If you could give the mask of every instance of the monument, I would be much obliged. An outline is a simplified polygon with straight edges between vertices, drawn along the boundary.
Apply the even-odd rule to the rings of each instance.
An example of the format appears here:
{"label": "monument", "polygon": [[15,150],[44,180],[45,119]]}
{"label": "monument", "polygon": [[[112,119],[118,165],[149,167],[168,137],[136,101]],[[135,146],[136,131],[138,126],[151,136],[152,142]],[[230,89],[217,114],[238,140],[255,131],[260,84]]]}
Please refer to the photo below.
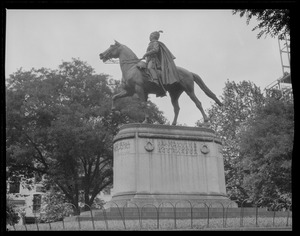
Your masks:
{"label": "monument", "polygon": [[203,127],[191,127],[162,125],[142,124],[139,123],[123,125],[114,139],[114,177],[112,201],[121,206],[127,203],[133,203],[138,206],[142,206],[148,204],[158,205],[165,202],[174,204],[180,201],[188,201],[192,204],[199,202],[204,202],[212,207],[221,207],[220,203],[226,206],[231,204],[231,207],[236,206],[235,202],[230,201],[226,195],[224,168],[221,140],[217,137],[212,129]]}
{"label": "monument", "polygon": [[[221,106],[223,105],[213,92],[206,86],[200,76],[183,68],[176,66],[174,62],[175,57],[163,43],[158,40],[161,31],[156,31],[150,34],[150,42],[145,55],[140,59],[126,46],[116,41],[106,50],[99,54],[101,60],[105,62],[118,57],[122,75],[121,91],[112,97],[112,111],[116,110],[115,103],[118,99],[136,94],[143,104],[147,104],[148,94],[156,94],[156,96],[164,96],[169,93],[174,110],[174,118],[171,125],[156,125],[148,124],[149,118],[145,109],[145,121],[141,124],[127,124],[122,126],[114,139],[114,177],[112,202],[111,207],[132,203],[141,206],[149,204],[157,205],[167,202],[174,204],[179,201],[185,201],[190,204],[201,201],[212,206],[220,207],[220,203],[225,206],[230,204],[232,208],[238,205],[229,200],[226,195],[224,167],[222,152],[222,143],[213,130],[207,126],[209,120],[203,109],[202,105],[196,96],[194,90],[195,83],[203,90],[205,94]],[[176,126],[179,110],[178,100],[183,91],[189,96],[203,116],[204,123],[203,127],[190,127]],[[141,61],[146,58],[146,62]]]}

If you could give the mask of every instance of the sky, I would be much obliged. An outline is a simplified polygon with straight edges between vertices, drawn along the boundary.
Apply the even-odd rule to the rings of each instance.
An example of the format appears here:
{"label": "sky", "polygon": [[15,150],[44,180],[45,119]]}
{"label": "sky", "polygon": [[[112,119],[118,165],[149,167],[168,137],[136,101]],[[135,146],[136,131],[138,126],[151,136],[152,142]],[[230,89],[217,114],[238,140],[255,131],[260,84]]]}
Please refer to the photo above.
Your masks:
{"label": "sky", "polygon": [[[120,80],[122,76],[119,64],[105,64],[99,58],[99,54],[107,49],[116,40],[130,48],[140,58],[145,54],[149,41],[149,35],[154,31],[162,30],[159,40],[165,44],[176,58],[175,64],[199,75],[212,92],[220,99],[227,80],[238,82],[245,80],[253,82],[263,90],[268,85],[282,76],[279,47],[277,38],[265,37],[257,39],[258,31],[251,31],[258,22],[253,18],[247,26],[245,17],[241,18],[238,14],[234,15],[230,9],[226,10],[221,10],[7,10],[6,31],[5,78],[22,67],[24,71],[34,68],[38,69],[43,67],[56,70],[62,62],[69,62],[74,58],[78,58],[92,66],[97,74],[101,73],[110,75],[112,79]],[[178,119],[179,124],[193,126],[203,116],[189,97],[184,92],[179,99],[180,111]],[[174,114],[169,95],[159,99],[154,95],[150,95],[149,99],[163,112],[168,121],[172,122]],[[209,109],[214,102],[195,84],[195,94],[202,103],[204,110]]]}

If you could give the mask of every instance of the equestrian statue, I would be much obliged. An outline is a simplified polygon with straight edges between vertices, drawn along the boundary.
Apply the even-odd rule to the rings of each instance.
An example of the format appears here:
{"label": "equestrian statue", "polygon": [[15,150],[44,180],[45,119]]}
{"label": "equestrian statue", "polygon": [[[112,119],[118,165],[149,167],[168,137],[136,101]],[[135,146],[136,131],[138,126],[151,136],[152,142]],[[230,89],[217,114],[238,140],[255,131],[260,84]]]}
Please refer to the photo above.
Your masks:
{"label": "equestrian statue", "polygon": [[[142,101],[145,106],[147,102],[149,94],[156,94],[156,96],[161,97],[166,96],[166,91],[170,95],[175,114],[172,125],[176,125],[180,108],[178,101],[180,95],[184,92],[190,97],[202,114],[205,125],[209,120],[203,109],[201,102],[199,101],[194,92],[194,81],[203,90],[206,95],[215,101],[218,105],[222,106],[222,104],[216,96],[204,83],[200,76],[183,68],[176,66],[174,61],[175,57],[166,46],[166,45],[158,40],[162,31],[156,31],[150,34],[150,42],[144,55],[140,60],[131,49],[115,40],[115,44],[109,46],[109,48],[99,55],[101,60],[104,62],[118,57],[122,73],[122,88],[121,92],[113,96],[112,100],[112,110],[115,111],[115,103],[117,99],[137,94],[138,98]],[[143,123],[148,123],[149,117],[145,111],[145,119]],[[142,61],[146,58],[146,62]]]}

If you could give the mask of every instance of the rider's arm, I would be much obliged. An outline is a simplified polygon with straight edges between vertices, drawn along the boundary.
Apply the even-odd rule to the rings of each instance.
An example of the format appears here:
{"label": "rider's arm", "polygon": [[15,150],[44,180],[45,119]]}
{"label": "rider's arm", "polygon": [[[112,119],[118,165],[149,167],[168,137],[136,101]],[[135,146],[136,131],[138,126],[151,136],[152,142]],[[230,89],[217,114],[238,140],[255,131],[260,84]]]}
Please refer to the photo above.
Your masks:
{"label": "rider's arm", "polygon": [[150,56],[148,55],[154,54],[159,52],[159,43],[157,42],[153,42],[152,49],[146,52],[147,53],[143,56],[145,57]]}

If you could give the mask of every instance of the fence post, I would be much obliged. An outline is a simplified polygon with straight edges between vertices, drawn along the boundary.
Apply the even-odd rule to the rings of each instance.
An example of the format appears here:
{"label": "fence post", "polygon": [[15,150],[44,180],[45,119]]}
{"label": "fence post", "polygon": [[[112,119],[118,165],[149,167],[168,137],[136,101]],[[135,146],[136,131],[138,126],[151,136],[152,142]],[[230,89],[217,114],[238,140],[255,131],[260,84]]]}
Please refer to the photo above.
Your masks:
{"label": "fence post", "polygon": [[176,220],[177,220],[176,217],[177,219],[176,212],[176,207],[174,207],[174,205],[170,204],[173,206],[174,217],[174,225],[175,229],[177,229]]}
{"label": "fence post", "polygon": [[25,217],[25,213],[22,212],[21,214],[22,222],[23,224],[21,225],[24,225],[26,232],[27,230],[27,229]]}
{"label": "fence post", "polygon": [[[108,226],[106,216],[106,212],[104,207],[97,203],[93,203],[91,207],[94,205],[96,209],[102,210],[104,220],[106,225],[106,229],[108,230]],[[94,226],[94,222],[93,220],[93,224]],[[99,208],[97,207],[100,206]]]}
{"label": "fence post", "polygon": [[208,206],[205,202],[201,201],[203,202],[198,202],[191,207],[193,208],[197,205],[203,204],[205,207],[206,208],[208,209],[208,216],[209,214],[209,210]]}
{"label": "fence post", "polygon": [[257,205],[255,205],[256,209],[256,227],[260,226],[258,224],[258,209]]}
{"label": "fence post", "polygon": [[146,206],[154,206],[155,210],[156,210],[157,222],[157,229],[159,229],[159,213],[157,207],[153,204],[146,204],[142,206],[141,211],[141,227],[142,225],[142,216],[143,208]]}
{"label": "fence post", "polygon": [[288,209],[287,219],[286,226],[287,227],[288,227],[289,217],[290,210]]}
{"label": "fence post", "polygon": [[209,224],[210,210],[210,206],[208,206],[208,210],[207,221],[207,226],[209,229]]}
{"label": "fence post", "polygon": [[34,220],[37,227],[37,231],[39,231],[38,221],[37,220],[35,211],[33,209],[34,204],[33,206],[29,206],[29,208],[31,208],[34,215]]}
{"label": "fence post", "polygon": [[175,203],[175,211],[177,208],[176,207],[179,202],[185,201],[189,203],[191,210],[191,229],[193,226],[193,220],[192,216],[193,218],[192,213],[192,205],[190,201],[186,199],[182,199],[184,200],[180,200]]}
{"label": "fence post", "polygon": [[[121,211],[117,203],[113,201],[110,201],[110,203],[114,203],[117,207],[119,213],[123,222],[124,228],[126,229],[125,219],[121,212]],[[128,203],[126,202],[123,207]]]}
{"label": "fence post", "polygon": [[158,208],[158,212],[159,212],[160,206],[165,203],[169,203],[173,208],[174,216],[174,225],[176,229],[176,210],[174,206],[171,202],[163,202],[159,204]]}
{"label": "fence post", "polygon": [[64,215],[62,221],[63,229],[65,229],[64,220]]}
{"label": "fence post", "polygon": [[[287,210],[288,212],[287,217],[287,221],[286,226],[288,226],[288,222],[290,211],[291,202],[290,204],[288,203],[286,203],[282,202],[284,203],[280,203],[277,205],[275,206],[278,207],[281,205],[287,205]],[[281,198],[279,198],[275,201],[277,201]]]}
{"label": "fence post", "polygon": [[[275,200],[271,198],[267,197],[263,197],[259,199],[258,200],[255,204],[258,205],[259,203],[260,201],[261,203],[264,199],[268,199],[272,201],[269,202],[273,203],[277,201],[278,199]],[[273,225],[274,227],[274,222],[275,214],[276,214],[274,211],[273,218]],[[258,222],[257,225],[258,227]],[[264,205],[263,203],[262,205]],[[268,204],[267,205],[268,207]]]}
{"label": "fence post", "polygon": [[[283,205],[283,203],[278,203],[280,204],[276,204],[274,209],[273,220],[273,228],[275,225],[275,217],[277,208],[281,205]],[[276,199],[275,202],[278,202],[279,199]]]}
{"label": "fence post", "polygon": [[244,213],[244,209],[243,205],[245,201],[249,200],[251,198],[246,198],[248,199],[244,199],[241,204],[241,208],[240,221],[240,227],[243,227],[243,221]]}
{"label": "fence post", "polygon": [[[137,204],[133,202],[129,202],[130,203],[135,205],[138,211],[139,222],[140,228],[141,229],[142,228],[141,221],[140,210]],[[123,206],[123,213],[125,219],[124,207],[126,207],[124,206],[128,207],[128,202]]]}
{"label": "fence post", "polygon": [[225,229],[227,227],[227,223],[228,213],[228,208],[233,204],[231,201],[231,204],[230,202],[226,208],[226,212],[225,225]]}
{"label": "fence post", "polygon": [[[221,204],[223,211],[222,209],[223,221],[223,228],[224,226],[224,205],[220,202],[216,202],[217,204]],[[213,202],[211,204],[210,202],[209,208],[212,206]]]}
{"label": "fence post", "polygon": [[106,211],[103,207],[102,212],[103,210],[103,215],[105,222],[106,226],[106,230],[108,230],[109,226],[108,228],[107,218]]}
{"label": "fence post", "polygon": [[159,229],[159,207],[157,210],[157,229]]}
{"label": "fence post", "polygon": [[88,204],[84,203],[84,206],[88,206],[89,209],[91,213],[92,222],[93,228],[94,231],[95,229],[94,221],[93,217],[92,210],[90,206]]}
{"label": "fence post", "polygon": [[[65,203],[65,205],[71,205],[73,207],[73,211],[76,212],[76,206],[74,204],[70,203]],[[80,216],[79,218],[80,214],[80,211],[78,216],[77,214],[76,216],[78,221],[79,229],[81,229],[80,220]]]}
{"label": "fence post", "polygon": [[190,201],[191,209],[191,229],[193,229],[193,208],[191,203]]}
{"label": "fence post", "polygon": [[26,231],[29,231],[27,229],[26,222],[25,215],[22,214],[22,218],[25,228]]}
{"label": "fence post", "polygon": [[14,231],[16,231],[15,224],[13,223],[12,225],[14,229]]}

